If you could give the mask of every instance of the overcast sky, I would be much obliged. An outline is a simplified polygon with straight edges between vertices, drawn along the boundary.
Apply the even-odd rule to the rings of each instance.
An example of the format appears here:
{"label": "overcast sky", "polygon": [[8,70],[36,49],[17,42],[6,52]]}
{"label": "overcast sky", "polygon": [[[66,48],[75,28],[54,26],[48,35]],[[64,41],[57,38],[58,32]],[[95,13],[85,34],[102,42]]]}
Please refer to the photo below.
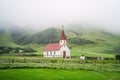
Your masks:
{"label": "overcast sky", "polygon": [[7,26],[11,25],[25,27],[39,28],[47,26],[48,27],[52,26],[56,26],[63,25],[68,26],[72,24],[82,25],[86,25],[89,27],[90,27],[89,25],[92,25],[97,27],[101,27],[107,29],[111,31],[115,31],[120,32],[120,0],[0,0],[0,25],[7,25]]}

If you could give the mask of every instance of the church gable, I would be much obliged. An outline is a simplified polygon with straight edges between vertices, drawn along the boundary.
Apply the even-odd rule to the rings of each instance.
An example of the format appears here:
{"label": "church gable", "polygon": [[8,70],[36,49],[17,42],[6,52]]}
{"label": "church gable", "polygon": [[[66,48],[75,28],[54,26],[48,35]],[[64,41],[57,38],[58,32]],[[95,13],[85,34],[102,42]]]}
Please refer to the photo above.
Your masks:
{"label": "church gable", "polygon": [[63,45],[60,49],[60,50],[65,51],[69,51],[69,47],[68,49],[67,45]]}

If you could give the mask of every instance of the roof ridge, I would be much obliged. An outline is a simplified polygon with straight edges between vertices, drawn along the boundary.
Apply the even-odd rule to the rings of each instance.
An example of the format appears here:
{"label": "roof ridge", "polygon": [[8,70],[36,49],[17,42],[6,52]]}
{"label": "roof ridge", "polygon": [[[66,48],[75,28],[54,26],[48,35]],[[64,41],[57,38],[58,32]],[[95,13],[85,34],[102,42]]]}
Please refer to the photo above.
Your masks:
{"label": "roof ridge", "polygon": [[61,46],[59,43],[50,43],[52,44],[48,44],[44,49],[46,51],[53,51],[60,50]]}

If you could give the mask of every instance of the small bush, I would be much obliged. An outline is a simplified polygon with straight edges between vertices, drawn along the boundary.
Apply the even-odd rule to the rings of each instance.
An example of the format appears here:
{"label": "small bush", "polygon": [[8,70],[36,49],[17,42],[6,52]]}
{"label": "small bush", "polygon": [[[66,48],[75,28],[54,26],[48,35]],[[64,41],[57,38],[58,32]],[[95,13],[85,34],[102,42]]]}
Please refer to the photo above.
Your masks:
{"label": "small bush", "polygon": [[115,55],[116,60],[120,60],[120,55]]}

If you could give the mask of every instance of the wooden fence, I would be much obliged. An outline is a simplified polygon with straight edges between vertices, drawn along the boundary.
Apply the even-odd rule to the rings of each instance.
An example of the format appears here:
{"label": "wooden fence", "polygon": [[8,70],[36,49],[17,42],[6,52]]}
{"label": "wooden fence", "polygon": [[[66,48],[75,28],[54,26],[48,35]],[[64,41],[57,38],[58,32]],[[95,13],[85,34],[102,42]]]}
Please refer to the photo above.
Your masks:
{"label": "wooden fence", "polygon": [[[87,60],[115,60],[115,58],[110,58],[98,56],[97,57],[83,56],[71,56],[68,58],[66,59],[74,59]],[[6,54],[3,56],[20,56],[27,57],[31,57],[44,58],[44,57],[42,54],[20,54],[16,53],[18,54]],[[45,57],[46,58],[63,58],[61,57]]]}

